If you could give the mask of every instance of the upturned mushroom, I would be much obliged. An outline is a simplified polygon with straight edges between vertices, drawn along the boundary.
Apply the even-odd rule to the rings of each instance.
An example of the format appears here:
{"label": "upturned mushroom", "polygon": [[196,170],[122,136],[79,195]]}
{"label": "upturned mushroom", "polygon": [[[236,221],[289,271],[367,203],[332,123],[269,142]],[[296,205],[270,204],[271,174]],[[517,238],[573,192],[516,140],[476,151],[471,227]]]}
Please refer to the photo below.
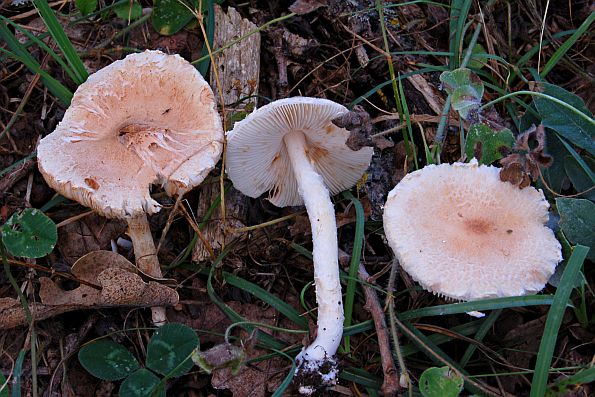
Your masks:
{"label": "upturned mushroom", "polygon": [[[158,51],[145,51],[115,62],[93,74],[76,91],[63,119],[53,132],[40,141],[37,151],[39,168],[47,183],[59,193],[84,205],[109,218],[126,219],[129,227],[128,233],[132,240],[137,264],[140,270],[152,276],[161,277],[161,271],[147,217],[159,211],[162,206],[149,196],[152,184],[161,185],[169,195],[180,195],[199,184],[216,164],[222,151],[223,131],[211,88],[193,66],[178,55],[167,55]],[[165,321],[165,309],[157,308],[153,310],[153,322],[160,323]]]}
{"label": "upturned mushroom", "polygon": [[554,234],[546,225],[549,205],[542,192],[532,187],[521,189],[499,179],[499,168],[480,165],[474,160],[467,164],[462,163],[431,165],[409,174],[389,193],[384,212],[384,230],[389,243],[404,270],[427,290],[442,296],[464,301],[494,297],[514,296],[535,293],[542,290],[561,258],[561,247]]}
{"label": "upturned mushroom", "polygon": [[316,385],[305,385],[299,390],[303,393],[312,393],[318,387],[324,387],[335,384],[338,372],[335,354],[341,340],[344,315],[338,264],[338,249],[335,214],[330,195],[352,187],[368,167],[373,151],[368,147],[354,152],[345,145],[349,132],[330,121],[347,112],[346,108],[329,100],[300,97],[294,97],[273,102],[255,111],[236,125],[228,134],[227,159],[227,171],[236,188],[250,197],[258,197],[268,191],[270,202],[279,207],[305,205],[310,221],[312,230],[314,275],[318,313],[317,338],[297,355],[298,375],[313,379]]}

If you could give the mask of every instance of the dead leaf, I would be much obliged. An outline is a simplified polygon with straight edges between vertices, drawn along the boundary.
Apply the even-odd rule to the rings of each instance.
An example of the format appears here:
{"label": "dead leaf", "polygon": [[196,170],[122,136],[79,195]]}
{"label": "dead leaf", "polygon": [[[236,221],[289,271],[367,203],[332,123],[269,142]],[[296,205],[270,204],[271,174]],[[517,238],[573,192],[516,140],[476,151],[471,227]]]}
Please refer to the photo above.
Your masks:
{"label": "dead leaf", "polygon": [[289,8],[290,11],[295,13],[299,15],[303,15],[314,11],[323,6],[327,6],[327,0],[296,0]]}
{"label": "dead leaf", "polygon": [[351,133],[345,144],[353,151],[357,151],[366,146],[372,146],[371,136],[374,128],[369,115],[360,105],[354,107],[354,110],[344,114],[332,120],[332,123],[338,127],[347,129]]}
{"label": "dead leaf", "polygon": [[523,133],[518,136],[512,149],[512,153],[500,160],[500,164],[503,166],[499,176],[501,180],[516,185],[521,189],[529,186],[531,178],[535,183],[541,174],[540,167],[548,167],[553,163],[553,158],[544,152],[545,148],[545,130],[542,124],[535,127],[534,125]]}
{"label": "dead leaf", "polygon": [[[82,284],[77,288],[67,291],[47,277],[40,278],[41,287],[39,293],[42,303],[31,303],[30,308],[36,319],[41,320],[70,311],[94,308],[172,306],[176,305],[179,299],[177,291],[153,281],[145,282],[137,272],[135,266],[119,254],[108,251],[95,251],[84,256],[76,262],[72,269],[72,273],[76,278],[101,287],[98,289]],[[19,301],[11,298],[0,298],[0,329],[12,328],[26,323],[25,316]]]}

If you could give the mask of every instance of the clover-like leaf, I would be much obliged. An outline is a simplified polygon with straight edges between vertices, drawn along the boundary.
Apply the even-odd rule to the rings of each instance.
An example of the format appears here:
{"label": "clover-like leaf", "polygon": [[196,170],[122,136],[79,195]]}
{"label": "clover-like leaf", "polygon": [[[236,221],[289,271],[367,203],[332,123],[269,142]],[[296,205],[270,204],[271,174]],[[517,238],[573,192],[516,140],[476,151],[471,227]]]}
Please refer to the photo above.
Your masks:
{"label": "clover-like leaf", "polygon": [[497,132],[485,124],[473,124],[469,130],[466,139],[465,149],[468,160],[474,157],[482,164],[490,164],[502,158],[505,149],[510,149],[514,144],[515,140],[513,134],[508,128]]}
{"label": "clover-like leaf", "polygon": [[79,361],[84,368],[95,377],[104,380],[112,381],[121,379],[127,376],[140,367],[139,363],[133,355],[123,346],[110,340],[102,339],[91,343],[81,348],[78,355]]}
{"label": "clover-like leaf", "polygon": [[162,35],[171,35],[176,33],[189,23],[194,17],[194,16],[191,10],[197,9],[197,0],[155,0],[152,16],[153,28]]}
{"label": "clover-like leaf", "polygon": [[98,1],[96,0],[75,0],[75,4],[77,9],[81,12],[81,14],[85,16],[89,14],[94,11],[97,7]]}
{"label": "clover-like leaf", "polygon": [[114,9],[115,14],[120,18],[124,20],[135,20],[141,17],[142,13],[142,7],[136,0],[131,3],[124,3],[116,6]]}
{"label": "clover-like leaf", "polygon": [[31,258],[36,258],[44,256],[51,252],[57,241],[57,228],[53,221],[39,210],[28,208],[19,213],[14,213],[2,227],[2,241],[10,253],[15,256]]}
{"label": "clover-like leaf", "polygon": [[144,368],[136,371],[126,378],[122,383],[119,390],[120,397],[166,397],[165,391],[163,386],[160,386],[158,390],[154,390],[160,384],[160,379],[150,371]]}
{"label": "clover-like leaf", "polygon": [[588,258],[595,261],[595,204],[589,200],[585,199],[561,198],[556,198],[556,203],[558,211],[560,215],[560,227],[569,241],[574,244],[579,244],[590,247]]}
{"label": "clover-like leaf", "polygon": [[190,355],[199,344],[199,340],[195,331],[191,328],[182,324],[171,323],[164,325],[157,330],[151,339],[147,347],[147,367],[161,374],[171,377],[175,377],[183,375],[191,369],[193,365]]}
{"label": "clover-like leaf", "polygon": [[419,389],[424,397],[457,397],[463,388],[463,378],[457,373],[451,370],[447,365],[443,367],[432,367],[425,370],[422,374],[419,381]]}
{"label": "clover-like leaf", "polygon": [[452,108],[457,111],[465,119],[473,119],[481,103],[484,91],[484,87],[483,83],[479,77],[469,69],[465,68],[461,68],[451,71],[443,72],[439,78],[445,91],[451,95],[451,100]]}

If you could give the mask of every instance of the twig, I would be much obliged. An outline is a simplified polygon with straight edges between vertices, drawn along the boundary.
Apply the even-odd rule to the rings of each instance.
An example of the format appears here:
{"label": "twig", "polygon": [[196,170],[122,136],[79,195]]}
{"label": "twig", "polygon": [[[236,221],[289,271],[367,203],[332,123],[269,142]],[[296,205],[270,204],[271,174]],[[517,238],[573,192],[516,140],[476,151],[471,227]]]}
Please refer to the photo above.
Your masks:
{"label": "twig", "polygon": [[371,279],[363,264],[360,262],[358,274],[359,278],[363,281],[362,286],[365,294],[366,300],[364,308],[372,315],[376,330],[383,369],[384,379],[381,388],[382,393],[386,397],[396,396],[400,388],[397,369],[394,364],[390,347],[390,342],[389,335],[385,319],[385,314],[381,306],[376,293],[374,289],[368,285]]}

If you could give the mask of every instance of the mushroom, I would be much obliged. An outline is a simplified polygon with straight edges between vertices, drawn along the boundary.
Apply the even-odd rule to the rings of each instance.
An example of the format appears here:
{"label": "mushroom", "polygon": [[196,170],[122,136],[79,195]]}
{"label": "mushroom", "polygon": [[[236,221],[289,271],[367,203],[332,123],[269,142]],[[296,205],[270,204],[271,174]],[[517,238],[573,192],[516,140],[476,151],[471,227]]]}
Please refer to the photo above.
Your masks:
{"label": "mushroom", "polygon": [[[228,133],[227,156],[227,172],[235,187],[246,195],[255,198],[269,191],[268,201],[279,207],[294,206],[305,204],[312,228],[314,275],[318,313],[318,327],[316,339],[297,356],[298,372],[305,376],[311,374],[318,378],[319,386],[328,386],[336,383],[337,367],[334,356],[341,341],[344,317],[338,263],[338,248],[334,207],[329,196],[350,188],[356,183],[368,166],[373,152],[369,147],[354,152],[345,145],[350,132],[335,125],[331,121],[347,112],[346,108],[329,100],[300,97],[294,97],[273,102],[255,111],[239,123]],[[304,386],[300,392],[315,391]]]}
{"label": "mushroom", "polygon": [[[138,267],[143,272],[155,277],[161,277],[161,271],[146,215],[157,213],[162,206],[150,197],[151,184],[161,185],[169,195],[181,195],[201,182],[218,161],[222,150],[223,132],[211,89],[200,74],[193,66],[178,55],[167,55],[159,51],[145,51],[115,62],[93,74],[76,91],[63,119],[53,132],[40,141],[37,151],[39,168],[47,183],[57,192],[84,205],[109,218],[119,218],[127,221]],[[153,309],[153,320],[160,323],[165,321],[164,308]]]}
{"label": "mushroom", "polygon": [[426,289],[442,296],[464,301],[494,297],[514,296],[539,292],[543,288],[561,259],[561,247],[551,230],[546,225],[549,205],[542,192],[532,187],[522,189],[500,180],[498,167],[478,165],[476,160],[466,164],[462,163],[431,165],[407,175],[389,194],[384,210],[384,228],[387,239],[404,270]]}

